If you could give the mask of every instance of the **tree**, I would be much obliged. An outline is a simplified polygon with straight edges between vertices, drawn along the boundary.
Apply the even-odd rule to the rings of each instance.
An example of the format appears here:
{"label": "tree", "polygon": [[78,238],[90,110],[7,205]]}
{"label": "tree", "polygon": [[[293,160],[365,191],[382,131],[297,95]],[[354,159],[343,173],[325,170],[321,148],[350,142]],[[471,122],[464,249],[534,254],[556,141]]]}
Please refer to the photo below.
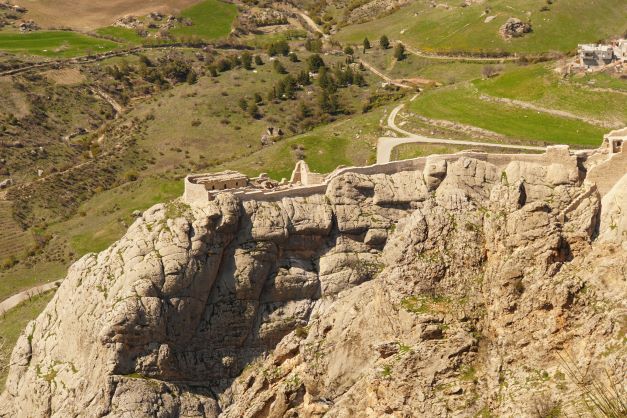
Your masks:
{"label": "tree", "polygon": [[357,86],[362,87],[366,85],[366,83],[365,79],[361,73],[357,72],[353,72],[353,75],[352,84]]}
{"label": "tree", "polygon": [[257,93],[254,94],[254,99],[255,103],[260,104],[263,102],[263,98],[262,98],[261,94]]}
{"label": "tree", "polygon": [[354,53],[354,49],[350,46],[346,46],[344,49],[344,53],[347,55],[353,55]]}
{"label": "tree", "polygon": [[303,86],[305,86],[311,84],[311,80],[308,72],[304,70],[303,70],[298,74],[297,79],[297,83]]}
{"label": "tree", "polygon": [[248,104],[245,98],[241,98],[238,102],[239,107],[244,111],[246,111],[248,108]]}
{"label": "tree", "polygon": [[390,43],[388,38],[386,35],[382,35],[379,42],[382,49],[388,49],[390,45]]}
{"label": "tree", "polygon": [[190,69],[186,77],[186,80],[188,84],[192,85],[196,83],[197,81],[197,76],[196,72],[192,69]]}
{"label": "tree", "polygon": [[323,90],[319,103],[321,111],[328,114],[334,114],[338,112],[339,106],[338,99],[336,94],[330,94],[326,91]]}
{"label": "tree", "polygon": [[275,60],[273,63],[274,70],[278,73],[281,74],[287,74],[287,71],[283,65],[279,60]]}
{"label": "tree", "polygon": [[322,48],[322,41],[318,38],[316,39],[308,38],[305,42],[305,49],[310,52],[319,53],[321,52]]}
{"label": "tree", "polygon": [[296,115],[299,120],[302,120],[307,118],[311,116],[312,114],[311,110],[308,105],[304,102],[300,100]]}
{"label": "tree", "polygon": [[277,92],[276,87],[273,87],[268,93],[267,98],[269,102],[273,102],[274,101],[277,99]]}
{"label": "tree", "polygon": [[243,66],[246,70],[251,70],[253,69],[252,64],[252,59],[253,61],[252,55],[248,52],[247,51],[242,54],[241,59]]}
{"label": "tree", "polygon": [[257,104],[253,101],[248,106],[248,113],[251,117],[255,119],[259,119],[261,116],[259,112],[259,109]]}
{"label": "tree", "polygon": [[277,95],[281,98],[294,99],[295,97],[297,86],[296,80],[290,75],[288,75],[279,82],[277,86],[277,91],[281,94]]}
{"label": "tree", "polygon": [[259,66],[264,64],[263,60],[262,59],[259,55],[255,55],[254,58],[255,65]]}
{"label": "tree", "polygon": [[394,58],[398,61],[400,61],[404,59],[405,57],[405,48],[403,44],[399,42],[395,47],[394,52]]}
{"label": "tree", "polygon": [[371,48],[371,45],[369,40],[366,36],[363,41],[363,50],[365,54],[366,50]]}
{"label": "tree", "polygon": [[314,73],[319,72],[320,68],[325,67],[325,64],[322,58],[317,54],[312,54],[308,59],[308,67],[309,71]]}
{"label": "tree", "polygon": [[289,54],[290,50],[289,44],[284,40],[283,40],[271,44],[268,49],[268,54],[271,56],[281,55],[286,56]]}
{"label": "tree", "polygon": [[290,54],[288,56],[291,62],[299,62],[299,59],[295,52],[290,52]]}
{"label": "tree", "polygon": [[218,61],[217,66],[217,70],[222,73],[223,72],[229,71],[232,67],[231,61],[227,59],[222,59]]}
{"label": "tree", "polygon": [[322,67],[319,74],[318,81],[319,86],[326,92],[334,93],[337,89],[337,85],[335,81],[331,75],[327,67]]}
{"label": "tree", "polygon": [[485,65],[482,69],[482,74],[485,79],[491,78],[491,77],[495,76],[498,72],[497,68],[491,65]]}

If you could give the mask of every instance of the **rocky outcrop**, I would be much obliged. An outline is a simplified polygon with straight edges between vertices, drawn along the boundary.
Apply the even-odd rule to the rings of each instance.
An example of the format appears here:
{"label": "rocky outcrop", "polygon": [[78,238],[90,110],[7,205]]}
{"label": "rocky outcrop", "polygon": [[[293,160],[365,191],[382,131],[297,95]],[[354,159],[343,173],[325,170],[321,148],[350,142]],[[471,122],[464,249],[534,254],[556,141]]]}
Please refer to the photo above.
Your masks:
{"label": "rocky outcrop", "polygon": [[500,27],[499,32],[502,38],[506,39],[517,38],[521,37],[528,33],[532,32],[532,27],[530,23],[524,22],[517,18],[510,17],[504,24]]}
{"label": "rocky outcrop", "polygon": [[218,417],[472,416],[490,411],[497,416],[535,416],[538,406],[576,410],[582,394],[567,372],[569,363],[577,370],[590,370],[592,379],[606,369],[616,381],[625,381],[624,327],[627,250],[612,240],[598,241],[601,201],[594,184],[586,182],[574,156],[547,166],[513,161],[503,170],[478,159],[464,158],[444,164],[433,158],[423,172],[409,171],[391,175],[346,173],[332,179],[325,194],[268,201],[241,201],[230,194],[221,194],[213,201],[190,206],[178,202],[152,207],[137,219],[124,238],[102,253],[86,255],[74,265],[52,301],[36,321],[30,322],[12,354],[10,376],[0,402],[0,416]]}

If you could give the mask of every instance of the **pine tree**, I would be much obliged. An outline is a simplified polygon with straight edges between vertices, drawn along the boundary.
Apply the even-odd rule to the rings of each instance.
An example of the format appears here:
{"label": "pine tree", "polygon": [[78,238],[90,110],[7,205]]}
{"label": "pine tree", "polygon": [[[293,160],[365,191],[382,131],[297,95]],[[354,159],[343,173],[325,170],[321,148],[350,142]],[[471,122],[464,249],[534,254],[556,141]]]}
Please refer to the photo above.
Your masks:
{"label": "pine tree", "polygon": [[371,48],[371,45],[369,40],[366,36],[363,41],[363,50],[365,54],[366,50]]}
{"label": "pine tree", "polygon": [[296,115],[299,120],[302,120],[307,118],[311,116],[312,113],[310,108],[309,107],[305,102],[301,101],[300,100],[299,105],[297,111],[297,115]]}
{"label": "pine tree", "polygon": [[248,106],[248,114],[255,119],[256,119],[260,118],[261,114],[260,116],[258,105],[253,101]]}
{"label": "pine tree", "polygon": [[241,57],[241,60],[243,64],[243,67],[247,70],[251,70],[253,69],[252,64],[253,58],[252,60],[252,55],[248,52],[244,52]]}
{"label": "pine tree", "polygon": [[388,49],[390,45],[390,43],[388,38],[386,35],[382,35],[379,42],[382,49]]}
{"label": "pine tree", "polygon": [[321,69],[319,68],[325,67],[325,64],[322,58],[317,54],[312,54],[308,59],[308,65],[309,71],[316,73]]}
{"label": "pine tree", "polygon": [[255,65],[259,66],[264,64],[263,60],[262,59],[259,55],[255,55],[254,58]]}
{"label": "pine tree", "polygon": [[277,73],[282,74],[287,74],[287,71],[283,65],[279,60],[275,60],[273,63],[274,68]]}
{"label": "pine tree", "polygon": [[399,42],[396,46],[394,52],[394,57],[397,61],[401,61],[402,60],[405,58],[405,48],[403,44]]}
{"label": "pine tree", "polygon": [[297,79],[298,84],[303,85],[301,86],[306,86],[311,84],[311,80],[308,72],[304,70],[303,70],[298,74]]}

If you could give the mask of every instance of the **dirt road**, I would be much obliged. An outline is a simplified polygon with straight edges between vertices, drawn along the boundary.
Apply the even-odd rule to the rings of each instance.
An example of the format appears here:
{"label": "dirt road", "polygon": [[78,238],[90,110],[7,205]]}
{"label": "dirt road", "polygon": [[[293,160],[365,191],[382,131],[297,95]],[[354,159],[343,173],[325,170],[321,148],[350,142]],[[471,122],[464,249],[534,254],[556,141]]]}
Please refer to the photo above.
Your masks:
{"label": "dirt road", "polygon": [[474,141],[456,140],[441,138],[434,138],[412,133],[397,126],[395,120],[398,114],[406,104],[400,104],[391,111],[387,121],[387,126],[391,129],[405,136],[401,138],[389,137],[379,137],[377,145],[377,164],[390,162],[392,150],[397,146],[410,143],[419,143],[438,144],[453,145],[489,147],[505,149],[514,149],[538,151],[544,151],[546,147],[515,145]]}
{"label": "dirt road", "polygon": [[34,287],[14,295],[0,302],[0,315],[14,308],[20,304],[28,300],[32,297],[45,292],[58,288],[61,282],[61,280]]}

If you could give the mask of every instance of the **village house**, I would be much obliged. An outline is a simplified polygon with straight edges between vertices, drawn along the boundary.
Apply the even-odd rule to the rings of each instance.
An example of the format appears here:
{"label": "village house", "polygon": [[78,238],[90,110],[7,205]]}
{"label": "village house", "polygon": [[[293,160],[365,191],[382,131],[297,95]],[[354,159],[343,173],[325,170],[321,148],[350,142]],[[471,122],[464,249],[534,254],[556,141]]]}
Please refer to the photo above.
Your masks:
{"label": "village house", "polygon": [[584,67],[588,68],[608,65],[614,62],[619,62],[623,63],[627,61],[627,39],[621,39],[612,42],[609,44],[579,44],[578,49],[579,63]]}

